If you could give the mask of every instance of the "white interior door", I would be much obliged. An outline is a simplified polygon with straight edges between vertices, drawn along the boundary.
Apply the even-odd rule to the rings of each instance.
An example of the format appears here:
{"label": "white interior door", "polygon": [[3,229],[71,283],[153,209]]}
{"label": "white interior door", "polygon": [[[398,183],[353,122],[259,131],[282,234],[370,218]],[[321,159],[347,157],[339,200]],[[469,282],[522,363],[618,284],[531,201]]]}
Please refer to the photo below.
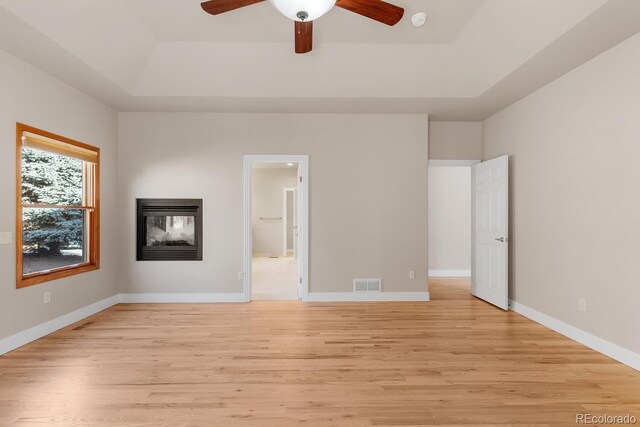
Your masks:
{"label": "white interior door", "polygon": [[302,249],[304,238],[302,231],[304,230],[303,217],[300,213],[303,212],[303,195],[304,193],[302,179],[302,165],[299,163],[297,170],[297,191],[294,192],[295,201],[294,214],[295,221],[294,234],[294,254],[297,263],[298,281],[298,295],[301,300],[303,297],[303,279],[302,279],[304,264],[304,258],[299,255],[303,253]]}
{"label": "white interior door", "polygon": [[[283,188],[283,221],[282,252],[282,256],[285,257],[289,256],[289,251],[293,250],[294,257],[296,257],[296,225],[297,227],[296,218],[297,203],[296,198],[297,188]],[[291,238],[291,245],[288,243]],[[291,200],[291,207],[289,204]]]}
{"label": "white interior door", "polygon": [[297,188],[292,191],[293,199],[293,254],[296,259],[298,258],[298,252],[299,254],[297,243],[298,214],[298,190]]}
{"label": "white interior door", "polygon": [[508,310],[508,155],[497,158],[472,166],[472,294],[503,309]]}

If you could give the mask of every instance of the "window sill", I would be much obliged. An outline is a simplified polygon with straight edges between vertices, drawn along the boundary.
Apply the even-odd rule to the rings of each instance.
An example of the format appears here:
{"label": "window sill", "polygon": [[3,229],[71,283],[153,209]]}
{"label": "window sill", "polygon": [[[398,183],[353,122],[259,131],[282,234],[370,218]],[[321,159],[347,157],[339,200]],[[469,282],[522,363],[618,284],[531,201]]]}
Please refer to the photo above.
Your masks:
{"label": "window sill", "polygon": [[85,263],[76,265],[64,267],[40,273],[34,273],[27,275],[18,275],[17,280],[16,288],[22,288],[55,280],[99,269],[99,265],[94,263]]}

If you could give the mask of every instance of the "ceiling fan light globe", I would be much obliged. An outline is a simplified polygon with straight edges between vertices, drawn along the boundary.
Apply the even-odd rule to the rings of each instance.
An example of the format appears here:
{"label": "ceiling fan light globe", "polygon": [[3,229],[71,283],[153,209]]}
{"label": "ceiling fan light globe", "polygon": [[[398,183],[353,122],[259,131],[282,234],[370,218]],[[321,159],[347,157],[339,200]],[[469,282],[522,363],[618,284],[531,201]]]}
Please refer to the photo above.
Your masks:
{"label": "ceiling fan light globe", "polygon": [[[269,0],[272,5],[281,13],[289,19],[300,22],[305,21],[312,21],[317,19],[332,9],[336,2],[336,0]],[[298,16],[304,16],[303,12],[307,14],[306,18],[302,19]]]}

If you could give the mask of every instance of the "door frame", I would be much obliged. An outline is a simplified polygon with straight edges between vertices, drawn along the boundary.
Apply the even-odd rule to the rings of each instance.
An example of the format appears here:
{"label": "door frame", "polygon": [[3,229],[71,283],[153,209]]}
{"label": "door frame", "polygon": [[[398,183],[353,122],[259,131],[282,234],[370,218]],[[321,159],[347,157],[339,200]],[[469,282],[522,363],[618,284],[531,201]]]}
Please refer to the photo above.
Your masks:
{"label": "door frame", "polygon": [[302,301],[308,301],[308,276],[309,264],[308,260],[309,246],[309,155],[244,155],[244,170],[243,193],[244,204],[243,221],[243,268],[244,272],[243,279],[244,302],[251,302],[252,260],[252,226],[251,207],[252,167],[254,163],[298,163],[302,180],[301,191],[297,196],[302,198],[302,212],[298,212],[298,218],[301,219],[303,240],[301,245],[302,269],[298,272],[302,281]]}
{"label": "door frame", "polygon": [[[288,231],[288,225],[289,217],[287,207],[288,209],[288,202],[287,197],[289,192],[291,192],[293,196],[293,218],[296,219],[297,197],[297,188],[283,188],[283,212],[282,216],[283,220],[283,248],[282,255],[287,258],[288,254],[288,241],[287,237]],[[295,243],[295,235],[294,238],[293,248],[294,257],[296,257],[295,250],[296,252]],[[295,232],[295,228],[297,225],[297,221],[294,225],[294,234]]]}

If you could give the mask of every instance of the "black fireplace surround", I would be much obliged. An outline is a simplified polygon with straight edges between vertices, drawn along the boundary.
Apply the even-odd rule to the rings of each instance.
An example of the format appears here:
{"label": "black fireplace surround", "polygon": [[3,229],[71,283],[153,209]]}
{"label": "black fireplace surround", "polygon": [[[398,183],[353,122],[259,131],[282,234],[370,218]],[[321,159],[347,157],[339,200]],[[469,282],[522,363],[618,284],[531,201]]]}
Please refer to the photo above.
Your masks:
{"label": "black fireplace surround", "polygon": [[137,261],[164,261],[168,260],[179,261],[202,261],[202,199],[137,199]]}

